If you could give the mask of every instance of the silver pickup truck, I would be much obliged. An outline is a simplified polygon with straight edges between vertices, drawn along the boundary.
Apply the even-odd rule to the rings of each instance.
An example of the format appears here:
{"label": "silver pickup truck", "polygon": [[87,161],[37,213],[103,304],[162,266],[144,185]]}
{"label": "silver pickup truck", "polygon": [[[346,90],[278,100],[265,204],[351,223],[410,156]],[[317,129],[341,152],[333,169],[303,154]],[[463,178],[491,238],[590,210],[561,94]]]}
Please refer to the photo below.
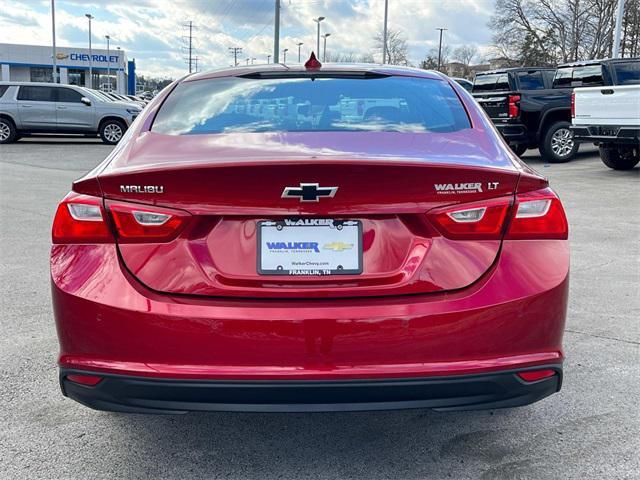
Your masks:
{"label": "silver pickup truck", "polygon": [[116,144],[141,111],[141,107],[133,103],[112,101],[89,89],[71,85],[63,85],[48,83],[18,82],[0,82],[0,144],[16,141],[22,134],[46,133],[99,134],[103,142],[109,144]]}

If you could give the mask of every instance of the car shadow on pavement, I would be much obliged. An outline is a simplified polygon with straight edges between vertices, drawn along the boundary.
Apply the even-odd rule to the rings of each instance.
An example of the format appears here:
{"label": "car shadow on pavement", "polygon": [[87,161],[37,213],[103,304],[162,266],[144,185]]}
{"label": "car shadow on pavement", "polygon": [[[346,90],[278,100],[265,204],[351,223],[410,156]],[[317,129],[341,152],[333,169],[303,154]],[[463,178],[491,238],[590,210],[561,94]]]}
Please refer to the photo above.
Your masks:
{"label": "car shadow on pavement", "polygon": [[501,430],[505,425],[530,421],[531,409],[526,408],[489,411],[440,413],[424,410],[386,412],[314,413],[310,414],[210,413],[194,413],[176,416],[156,416],[109,414],[108,422],[130,441],[131,462],[145,462],[135,470],[147,472],[155,478],[167,469],[157,462],[170,461],[172,472],[188,472],[194,476],[252,478],[422,478],[427,476],[461,478],[455,473],[462,467],[477,464],[476,476],[487,464],[494,465],[517,453],[526,437],[519,432]]}

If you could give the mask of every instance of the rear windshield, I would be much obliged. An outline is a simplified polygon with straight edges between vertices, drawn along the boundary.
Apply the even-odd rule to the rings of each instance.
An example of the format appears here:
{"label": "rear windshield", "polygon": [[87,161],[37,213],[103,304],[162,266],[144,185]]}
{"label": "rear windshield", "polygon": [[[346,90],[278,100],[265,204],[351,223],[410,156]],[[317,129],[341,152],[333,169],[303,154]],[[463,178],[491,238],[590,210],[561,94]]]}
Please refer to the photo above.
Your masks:
{"label": "rear windshield", "polygon": [[172,135],[243,132],[365,131],[452,132],[471,127],[466,111],[451,87],[443,81],[419,78],[386,76],[373,78],[325,78],[295,77],[260,79],[230,77],[181,83],[171,93],[160,109],[152,127],[153,131]]}
{"label": "rear windshield", "polygon": [[544,82],[543,77],[541,71],[522,71],[516,73],[518,80],[520,90],[533,90],[544,89]]}
{"label": "rear windshield", "polygon": [[503,91],[507,91],[511,90],[509,82],[508,74],[505,73],[501,74],[496,74],[476,75],[472,91],[475,93],[480,92]]}
{"label": "rear windshield", "polygon": [[640,84],[640,61],[634,61],[626,63],[615,63],[614,67],[617,83],[619,85],[623,85]]}
{"label": "rear windshield", "polygon": [[599,63],[594,65],[588,65],[572,67],[562,67],[557,69],[552,88],[588,87],[586,86],[600,86],[604,85],[602,70],[602,67]]}

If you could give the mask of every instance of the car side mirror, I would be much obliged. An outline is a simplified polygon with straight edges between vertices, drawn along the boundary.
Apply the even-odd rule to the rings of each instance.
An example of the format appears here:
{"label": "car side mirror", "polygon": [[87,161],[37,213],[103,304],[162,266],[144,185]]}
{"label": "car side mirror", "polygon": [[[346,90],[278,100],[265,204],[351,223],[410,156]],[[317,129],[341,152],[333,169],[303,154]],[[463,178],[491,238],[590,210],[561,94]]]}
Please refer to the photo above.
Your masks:
{"label": "car side mirror", "polygon": [[91,101],[90,99],[86,97],[83,97],[80,99],[81,103],[82,103],[87,106],[91,106]]}

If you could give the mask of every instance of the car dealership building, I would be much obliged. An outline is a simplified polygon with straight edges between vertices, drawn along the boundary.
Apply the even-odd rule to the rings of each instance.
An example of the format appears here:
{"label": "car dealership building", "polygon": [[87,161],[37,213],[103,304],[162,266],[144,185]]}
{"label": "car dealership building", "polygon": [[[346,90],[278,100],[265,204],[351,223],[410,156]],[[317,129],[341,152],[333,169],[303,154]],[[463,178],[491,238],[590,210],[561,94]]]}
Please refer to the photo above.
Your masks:
{"label": "car dealership building", "polygon": [[[111,89],[120,93],[135,93],[135,63],[127,60],[125,51],[120,49],[99,49],[93,48],[91,54],[87,48],[63,47],[56,47],[56,61],[58,69],[60,83],[77,85],[106,90]],[[51,82],[53,77],[53,50],[51,46],[24,45],[0,43],[0,81]],[[92,73],[92,79],[88,78],[90,69]]]}

